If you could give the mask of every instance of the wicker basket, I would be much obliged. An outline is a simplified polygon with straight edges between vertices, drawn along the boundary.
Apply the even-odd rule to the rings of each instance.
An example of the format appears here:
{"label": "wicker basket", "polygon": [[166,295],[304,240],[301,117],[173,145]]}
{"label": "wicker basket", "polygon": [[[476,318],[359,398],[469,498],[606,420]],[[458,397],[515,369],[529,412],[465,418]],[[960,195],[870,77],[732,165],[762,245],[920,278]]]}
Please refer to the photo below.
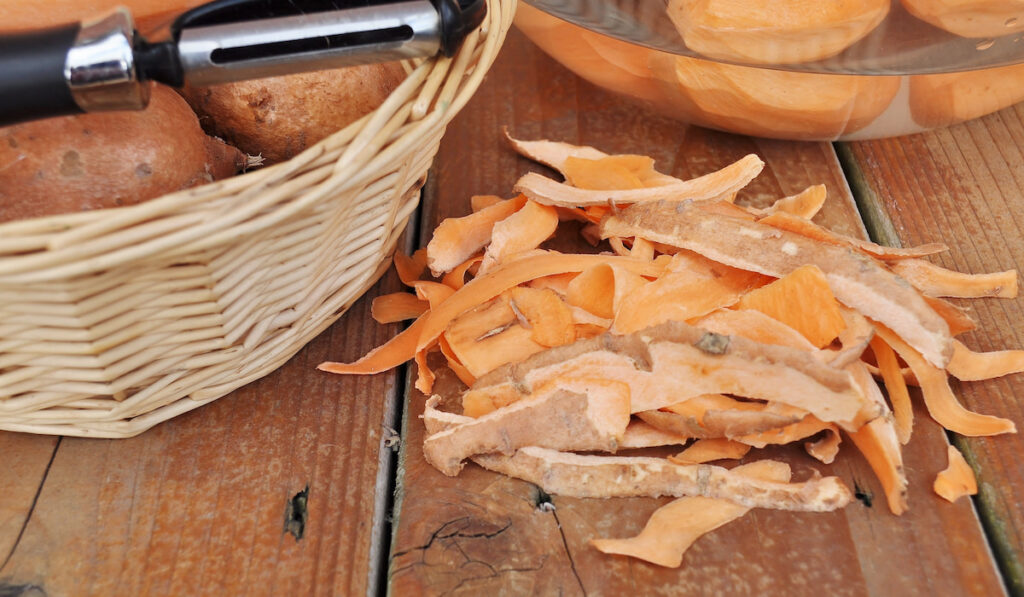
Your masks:
{"label": "wicker basket", "polygon": [[481,29],[469,36],[454,59],[436,58],[419,63],[379,109],[285,163],[134,206],[0,224],[0,430],[97,437],[127,437],[217,398],[276,369],[334,321],[382,274],[412,211],[447,124],[468,101],[496,55],[512,21],[516,0],[488,0],[488,14]]}

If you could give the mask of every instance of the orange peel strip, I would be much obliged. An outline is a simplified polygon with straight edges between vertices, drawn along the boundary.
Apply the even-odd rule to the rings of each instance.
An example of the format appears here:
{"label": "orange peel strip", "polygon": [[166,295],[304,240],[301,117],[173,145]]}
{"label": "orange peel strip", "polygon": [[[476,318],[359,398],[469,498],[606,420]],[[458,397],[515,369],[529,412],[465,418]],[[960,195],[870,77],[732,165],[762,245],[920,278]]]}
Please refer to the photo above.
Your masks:
{"label": "orange peel strip", "polygon": [[462,288],[465,284],[465,279],[466,273],[470,271],[474,266],[482,262],[484,256],[478,255],[468,259],[445,274],[442,279],[442,283],[456,290]]}
{"label": "orange peel strip", "polygon": [[[881,484],[891,512],[899,516],[907,510],[907,487],[908,483],[903,466],[901,447],[892,421],[887,416],[879,416],[849,435],[851,440],[867,461]],[[860,362],[847,366],[857,382],[872,399],[884,405],[884,397],[864,364]]]}
{"label": "orange peel strip", "polygon": [[410,293],[404,292],[396,292],[375,297],[371,304],[371,317],[379,323],[384,324],[393,323],[416,318],[422,315],[429,307],[429,303]]}
{"label": "orange peel strip", "polygon": [[1024,350],[1007,350],[987,352],[974,352],[958,341],[954,341],[954,349],[953,356],[947,368],[948,373],[962,381],[977,381],[990,379],[1016,373],[1024,372]]}
{"label": "orange peel strip", "polygon": [[738,309],[747,309],[759,311],[799,332],[817,348],[822,348],[832,343],[846,327],[839,304],[831,290],[823,272],[815,265],[806,265],[797,268],[775,281],[744,294],[734,306]]}
{"label": "orange peel strip", "polygon": [[698,440],[678,454],[669,457],[669,460],[677,464],[699,464],[719,460],[738,460],[747,454],[751,448],[749,445],[725,438],[709,438]]}
{"label": "orange peel strip", "polygon": [[430,281],[425,281],[421,280],[416,282],[414,285],[417,297],[428,302],[431,309],[442,303],[450,297],[456,290],[442,283]]}
{"label": "orange peel strip", "polygon": [[764,162],[755,155],[751,154],[720,170],[684,182],[629,190],[602,190],[598,191],[579,189],[556,181],[536,173],[528,173],[519,179],[513,189],[542,204],[567,207],[602,206],[610,203],[619,205],[663,200],[677,202],[688,200],[698,201],[715,199],[743,188],[763,169]]}
{"label": "orange peel strip", "polygon": [[491,232],[490,243],[485,252],[480,268],[480,274],[491,270],[497,265],[507,260],[510,256],[537,248],[555,232],[558,224],[558,216],[555,208],[541,205],[528,200],[522,208],[500,221],[495,223]]}
{"label": "orange peel strip", "polygon": [[393,258],[394,265],[399,277],[403,284],[411,287],[419,280],[426,268],[426,249],[420,249],[414,252],[412,256],[408,256],[399,251],[395,252]]}
{"label": "orange peel strip", "polygon": [[909,248],[883,246],[872,242],[839,234],[818,225],[807,219],[786,212],[775,212],[758,219],[760,223],[799,234],[815,240],[838,246],[844,246],[856,249],[872,257],[882,260],[903,260],[940,253],[948,250],[948,246],[938,243],[932,243]]}
{"label": "orange peel strip", "polygon": [[994,297],[1001,298],[1016,298],[1018,291],[1017,270],[978,274],[968,274],[946,269],[927,261],[919,259],[909,259],[890,264],[890,270],[905,279],[924,294],[935,297],[974,298]]}
{"label": "orange peel strip", "polygon": [[951,445],[947,447],[948,463],[947,468],[937,474],[933,484],[933,490],[937,494],[951,503],[964,496],[977,494],[978,490],[975,474],[964,458],[961,452],[955,447]]}
{"label": "orange peel strip", "polygon": [[545,347],[559,346],[573,342],[575,338],[574,318],[570,307],[553,290],[516,286],[511,289],[511,306],[526,319],[531,332],[531,340]]}
{"label": "orange peel strip", "polygon": [[415,357],[421,334],[428,321],[429,311],[414,321],[411,325],[384,344],[372,350],[358,360],[351,363],[329,362],[320,363],[317,368],[323,371],[339,374],[373,374],[389,370],[411,360]]}
{"label": "orange peel strip", "polygon": [[878,364],[878,368],[884,381],[893,413],[895,430],[899,441],[901,445],[906,445],[909,441],[912,434],[913,422],[913,410],[907,384],[895,353],[891,347],[880,337],[876,336],[872,339],[870,344]]}
{"label": "orange peel strip", "polygon": [[950,388],[946,372],[930,364],[916,351],[890,330],[879,323],[875,330],[897,353],[910,367],[919,383],[925,403],[932,418],[946,429],[967,436],[987,436],[1016,432],[1015,424],[1007,419],[976,413],[963,407]]}
{"label": "orange peel strip", "polygon": [[491,239],[492,230],[495,224],[522,208],[526,201],[526,197],[518,197],[500,202],[463,217],[445,219],[435,228],[433,235],[426,248],[426,262],[433,274],[438,276],[458,266],[483,248]]}
{"label": "orange peel strip", "polygon": [[[629,556],[665,567],[676,568],[681,565],[684,554],[694,542],[702,536],[746,514],[751,509],[725,500],[700,497],[683,497],[661,507],[654,512],[639,535],[624,539],[591,539],[590,544],[603,553]],[[790,480],[790,470],[787,464],[775,461],[764,460],[732,468],[734,474],[747,476],[768,481],[785,482]]]}
{"label": "orange peel strip", "polygon": [[771,206],[764,211],[765,215],[777,212],[785,212],[809,220],[815,216],[824,204],[827,194],[825,185],[819,184],[811,186],[796,194],[779,199]]}

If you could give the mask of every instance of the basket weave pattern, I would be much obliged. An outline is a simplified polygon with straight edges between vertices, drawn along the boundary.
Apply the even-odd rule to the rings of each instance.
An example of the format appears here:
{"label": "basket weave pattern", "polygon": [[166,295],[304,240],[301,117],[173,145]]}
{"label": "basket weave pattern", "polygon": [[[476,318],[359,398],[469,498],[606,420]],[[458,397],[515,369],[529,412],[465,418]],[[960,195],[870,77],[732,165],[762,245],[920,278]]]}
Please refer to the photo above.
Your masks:
{"label": "basket weave pattern", "polygon": [[132,206],[0,224],[0,430],[96,437],[127,437],[219,397],[276,369],[340,316],[386,269],[399,237],[419,200],[419,193],[446,126],[471,97],[500,48],[515,11],[515,0],[489,0],[488,15],[480,30],[468,36],[457,56],[414,63],[404,83],[374,112],[285,163]]}

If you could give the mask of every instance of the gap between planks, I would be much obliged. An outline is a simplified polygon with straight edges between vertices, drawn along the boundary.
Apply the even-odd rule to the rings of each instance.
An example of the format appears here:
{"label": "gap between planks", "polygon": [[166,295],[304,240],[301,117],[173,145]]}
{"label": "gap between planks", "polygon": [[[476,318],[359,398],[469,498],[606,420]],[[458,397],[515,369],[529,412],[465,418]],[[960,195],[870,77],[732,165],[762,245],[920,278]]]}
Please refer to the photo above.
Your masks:
{"label": "gap between planks", "polygon": [[[857,161],[849,144],[837,142],[833,146],[870,240],[879,244],[894,247],[903,247],[902,240],[878,196]],[[992,497],[979,485],[979,492],[970,499],[976,517],[980,522],[988,543],[991,559],[995,562],[1006,589],[1013,595],[1024,595],[1024,563],[1016,556],[1009,541],[1005,535],[1003,523],[998,519],[990,501]],[[947,440],[960,451],[977,475],[979,466],[973,447],[974,440],[946,431]]]}

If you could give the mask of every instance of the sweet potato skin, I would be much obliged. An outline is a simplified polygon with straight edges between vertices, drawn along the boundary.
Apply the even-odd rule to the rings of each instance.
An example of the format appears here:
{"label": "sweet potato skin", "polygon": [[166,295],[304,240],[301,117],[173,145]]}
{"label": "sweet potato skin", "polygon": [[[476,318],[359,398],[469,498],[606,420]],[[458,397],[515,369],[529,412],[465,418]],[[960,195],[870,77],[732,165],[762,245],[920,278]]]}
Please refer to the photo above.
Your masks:
{"label": "sweet potato skin", "polygon": [[0,222],[81,211],[131,205],[169,193],[233,175],[241,169],[245,156],[235,148],[206,135],[188,105],[171,88],[155,85],[150,103],[146,110],[87,114],[23,123],[0,129]]}
{"label": "sweet potato skin", "polygon": [[388,63],[356,66],[319,72],[303,73],[204,87],[185,87],[181,92],[198,115],[205,129],[249,154],[262,156],[266,165],[287,160],[378,107],[405,78],[404,68],[398,63]]}

